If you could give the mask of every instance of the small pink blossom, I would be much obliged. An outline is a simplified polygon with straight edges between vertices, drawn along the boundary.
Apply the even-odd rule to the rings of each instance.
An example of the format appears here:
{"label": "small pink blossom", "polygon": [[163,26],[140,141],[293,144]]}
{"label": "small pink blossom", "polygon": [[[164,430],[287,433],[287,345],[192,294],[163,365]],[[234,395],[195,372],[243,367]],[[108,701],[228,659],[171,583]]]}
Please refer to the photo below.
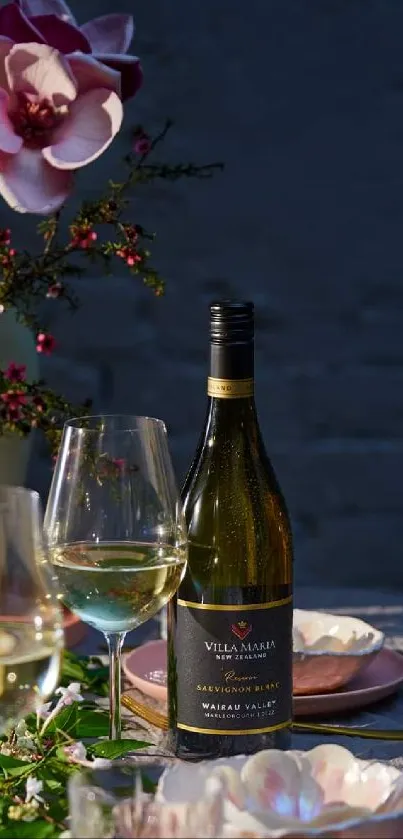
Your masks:
{"label": "small pink blossom", "polygon": [[21,382],[25,380],[26,376],[26,365],[19,365],[14,362],[11,362],[5,372],[5,377],[10,381],[14,383]]}
{"label": "small pink blossom", "polygon": [[11,422],[16,422],[21,418],[22,410],[26,403],[26,394],[22,391],[9,390],[1,394],[1,399],[5,406],[7,419]]}
{"label": "small pink blossom", "polygon": [[148,154],[151,148],[151,141],[149,137],[145,134],[144,134],[135,141],[134,145],[134,149],[135,153],[142,156],[143,155]]}
{"label": "small pink blossom", "polygon": [[136,250],[134,246],[130,245],[127,245],[120,248],[116,251],[116,255],[124,260],[129,267],[132,267],[142,262],[142,257]]}
{"label": "small pink blossom", "polygon": [[87,249],[98,239],[98,235],[91,224],[87,223],[88,224],[76,225],[72,225],[70,229],[73,237],[71,243],[72,247],[78,247],[83,249]]}
{"label": "small pink blossom", "polygon": [[0,247],[2,247],[10,244],[11,240],[11,230],[8,228],[4,229],[0,229]]}
{"label": "small pink blossom", "polygon": [[6,248],[4,252],[0,255],[0,262],[4,269],[11,268],[13,260],[16,255],[17,251],[12,248]]}
{"label": "small pink blossom", "polygon": [[51,213],[63,204],[72,189],[72,172],[94,161],[107,149],[120,129],[123,113],[120,97],[120,75],[89,56],[78,51],[66,57],[57,50],[45,44],[35,43],[14,43],[7,37],[0,37],[0,194],[15,211],[43,214]]}
{"label": "small pink blossom", "polygon": [[36,348],[37,352],[46,355],[50,355],[54,349],[56,343],[55,339],[51,334],[47,333],[38,333],[37,337],[37,341]]}
{"label": "small pink blossom", "polygon": [[63,289],[62,285],[60,282],[56,282],[48,287],[48,290],[46,294],[46,297],[50,299],[54,299],[59,298],[61,294]]}
{"label": "small pink blossom", "polygon": [[32,399],[32,404],[35,409],[38,413],[43,413],[46,407],[46,403],[45,402],[41,396],[34,396]]}
{"label": "small pink blossom", "polygon": [[124,226],[124,232],[128,242],[130,242],[133,246],[138,240],[141,229],[138,225],[126,224]]}

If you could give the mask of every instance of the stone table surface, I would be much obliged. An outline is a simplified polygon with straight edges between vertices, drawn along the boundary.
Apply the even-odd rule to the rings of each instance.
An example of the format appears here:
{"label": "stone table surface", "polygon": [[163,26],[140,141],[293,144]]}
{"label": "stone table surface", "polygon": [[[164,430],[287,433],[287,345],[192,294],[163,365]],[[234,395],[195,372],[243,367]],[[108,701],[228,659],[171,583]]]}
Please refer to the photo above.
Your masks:
{"label": "stone table surface", "polygon": [[[348,614],[365,620],[385,633],[387,646],[403,653],[403,586],[401,592],[383,591],[367,589],[327,588],[312,587],[298,589],[295,593],[295,606],[300,608],[324,610],[339,614]],[[370,740],[360,737],[341,736],[304,733],[294,733],[293,738],[293,748],[306,750],[312,748],[322,742],[336,742],[344,746],[361,758],[386,760],[403,768],[403,742],[396,741]],[[389,698],[373,704],[361,710],[331,718],[321,718],[316,721],[342,725],[348,725],[381,729],[403,729],[403,688]],[[163,735],[155,729],[130,715],[129,719],[133,722],[129,736],[140,736],[144,739],[146,732],[159,753],[164,754]],[[105,643],[101,634],[90,628],[80,644],[74,647],[75,652],[85,654],[105,654]],[[127,647],[158,637],[158,622],[150,621],[139,629],[127,636]],[[136,690],[132,694],[145,703],[157,705]]]}

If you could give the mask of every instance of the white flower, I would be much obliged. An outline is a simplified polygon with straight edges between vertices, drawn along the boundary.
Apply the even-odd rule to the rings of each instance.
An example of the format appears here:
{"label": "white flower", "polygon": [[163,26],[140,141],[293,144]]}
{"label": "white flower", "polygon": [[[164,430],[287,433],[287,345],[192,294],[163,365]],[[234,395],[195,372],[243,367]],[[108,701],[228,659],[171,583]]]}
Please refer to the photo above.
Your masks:
{"label": "white flower", "polygon": [[84,744],[80,741],[64,748],[64,750],[71,762],[78,763],[82,766],[94,769],[98,769],[109,768],[111,765],[111,760],[100,758],[87,759],[87,752]]}
{"label": "white flower", "polygon": [[67,706],[75,702],[80,702],[84,701],[84,700],[80,693],[81,685],[77,682],[72,682],[67,688],[59,687],[56,691],[56,695],[61,695],[58,705],[62,703],[62,707]]}
{"label": "white flower", "polygon": [[60,687],[56,690],[56,694],[60,694],[60,698],[51,712],[47,716],[39,734],[43,736],[45,730],[50,723],[60,712],[63,708],[72,704],[75,702],[82,702],[84,699],[79,692],[81,687],[80,683],[76,682],[72,682],[67,688]]}
{"label": "white flower", "polygon": [[84,744],[79,741],[67,747],[66,746],[64,750],[68,757],[74,761],[80,762],[86,760],[87,753]]}
{"label": "white flower", "polygon": [[49,715],[52,702],[46,702],[38,707],[37,712],[37,718],[40,719],[46,719]]}
{"label": "white flower", "polygon": [[26,792],[25,803],[30,803],[32,800],[43,803],[44,799],[38,794],[43,790],[43,782],[37,779],[32,776],[28,776],[26,783]]}

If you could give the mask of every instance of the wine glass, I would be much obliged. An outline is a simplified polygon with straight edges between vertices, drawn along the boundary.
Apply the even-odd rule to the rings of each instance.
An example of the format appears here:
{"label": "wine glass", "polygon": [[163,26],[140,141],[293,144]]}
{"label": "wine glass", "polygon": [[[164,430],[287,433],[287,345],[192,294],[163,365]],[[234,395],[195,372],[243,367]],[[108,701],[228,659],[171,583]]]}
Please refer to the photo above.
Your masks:
{"label": "wine glass", "polygon": [[0,486],[0,729],[2,733],[12,728],[29,713],[37,710],[54,691],[58,684],[63,644],[62,611],[52,579],[52,572],[42,534],[42,519],[39,495],[35,492],[19,487]]}
{"label": "wine glass", "polygon": [[106,415],[73,419],[66,423],[50,491],[45,518],[45,530],[48,536],[51,558],[65,604],[83,620],[104,633],[108,643],[110,666],[110,739],[121,738],[120,682],[121,674],[120,665],[121,651],[126,633],[155,615],[175,593],[184,574],[187,555],[186,529],[169,452],[165,424],[160,420],[147,417]]}
{"label": "wine glass", "polygon": [[[188,772],[188,785],[179,789],[175,781],[174,757],[170,761],[166,756],[136,755],[136,764],[122,758],[118,766],[114,763],[108,768],[86,768],[71,775],[68,785],[71,836],[75,839],[147,839],[158,837],[204,839],[226,836],[224,824],[224,787],[218,777],[201,780],[201,775]],[[240,829],[236,835],[251,836],[257,834]],[[172,796],[172,787],[176,788],[177,795]],[[170,781],[169,775],[172,770],[173,776]]]}

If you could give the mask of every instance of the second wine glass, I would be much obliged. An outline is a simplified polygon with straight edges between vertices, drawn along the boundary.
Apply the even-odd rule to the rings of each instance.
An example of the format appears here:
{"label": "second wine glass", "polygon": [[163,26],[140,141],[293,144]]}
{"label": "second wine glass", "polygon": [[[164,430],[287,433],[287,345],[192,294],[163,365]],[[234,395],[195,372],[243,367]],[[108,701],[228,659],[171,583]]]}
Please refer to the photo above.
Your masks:
{"label": "second wine glass", "polygon": [[66,424],[51,486],[45,518],[45,526],[51,558],[65,604],[83,620],[103,632],[108,642],[110,661],[110,738],[121,738],[120,691],[120,656],[126,633],[155,615],[175,593],[184,573],[187,556],[186,530],[168,446],[166,428],[162,421],[154,418],[109,415],[73,419]]}
{"label": "second wine glass", "polygon": [[58,685],[63,645],[62,612],[54,586],[46,548],[42,536],[42,517],[40,499],[37,493],[23,488],[11,486],[0,486],[0,734],[8,732],[29,713],[36,711],[52,694]]}

